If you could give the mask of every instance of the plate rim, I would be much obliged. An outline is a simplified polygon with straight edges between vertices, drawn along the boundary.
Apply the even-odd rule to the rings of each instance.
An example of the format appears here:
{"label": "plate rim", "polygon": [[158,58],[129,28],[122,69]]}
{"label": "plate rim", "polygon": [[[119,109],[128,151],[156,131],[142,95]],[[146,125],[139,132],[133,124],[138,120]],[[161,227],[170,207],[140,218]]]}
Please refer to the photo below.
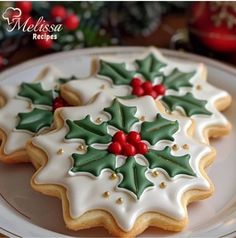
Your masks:
{"label": "plate rim", "polygon": [[[57,58],[64,57],[72,57],[78,55],[89,55],[93,54],[114,53],[125,53],[129,48],[132,52],[136,50],[141,51],[149,48],[153,46],[146,47],[144,46],[123,46],[119,47],[113,46],[115,47],[99,47],[79,49],[72,50],[68,51],[58,52],[42,56],[27,60],[15,66],[10,67],[10,68],[0,72],[0,80],[3,80],[8,77],[12,75],[16,72],[20,70],[28,69],[29,67],[33,66],[38,63],[42,64],[46,61],[52,61]],[[186,59],[186,58],[190,58],[192,62],[202,62],[217,68],[219,68],[232,74],[236,74],[236,69],[232,66],[214,59],[192,53],[184,52],[183,51],[171,50],[163,48],[158,48],[163,54],[169,57],[174,57]]]}

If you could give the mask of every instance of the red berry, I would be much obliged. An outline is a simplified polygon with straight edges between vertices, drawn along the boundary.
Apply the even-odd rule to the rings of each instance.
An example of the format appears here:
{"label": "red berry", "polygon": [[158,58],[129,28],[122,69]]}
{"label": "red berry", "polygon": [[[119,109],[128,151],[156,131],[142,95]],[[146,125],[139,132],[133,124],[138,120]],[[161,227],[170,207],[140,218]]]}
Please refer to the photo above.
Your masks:
{"label": "red berry", "polygon": [[136,86],[138,87],[134,87],[132,91],[132,94],[138,96],[139,97],[144,95],[144,89],[140,86]]}
{"label": "red berry", "polygon": [[55,5],[51,10],[51,16],[54,20],[58,19],[62,20],[65,19],[67,13],[65,7],[60,5]]}
{"label": "red berry", "polygon": [[54,111],[58,108],[68,106],[67,102],[62,98],[60,96],[58,97],[57,97],[54,99],[52,107],[53,107],[53,111]]}
{"label": "red berry", "polygon": [[151,88],[147,88],[149,89],[144,90],[144,95],[150,95],[152,91],[155,91]]}
{"label": "red berry", "polygon": [[[209,27],[209,29],[205,30],[203,36],[200,36],[199,38],[202,42],[203,44],[209,48],[218,52],[227,53],[234,51],[235,53],[236,49],[236,46],[235,31],[230,30],[226,27],[222,25],[218,27]],[[211,36],[213,35],[214,37]]]}
{"label": "red berry", "polygon": [[147,81],[143,83],[142,86],[145,92],[145,93],[150,91],[151,89],[152,91],[153,86],[151,82],[149,81]]}
{"label": "red berry", "polygon": [[127,136],[127,141],[133,145],[134,145],[141,141],[141,137],[139,133],[135,131],[130,131]]}
{"label": "red berry", "polygon": [[[50,38],[48,39],[44,38],[42,39],[37,39],[36,41],[36,45],[40,47],[41,48],[46,50],[47,49],[51,49],[54,43],[52,39]],[[45,35],[46,38],[47,33],[42,34]]]}
{"label": "red berry", "polygon": [[128,143],[124,144],[122,147],[122,151],[123,155],[128,156],[134,156],[136,154],[136,150],[134,146]]}
{"label": "red berry", "polygon": [[32,9],[32,3],[28,1],[19,1],[16,3],[16,7],[21,9],[22,13],[30,13]]}
{"label": "red berry", "polygon": [[148,147],[146,143],[145,145],[145,143],[141,141],[142,142],[137,143],[135,147],[137,152],[137,153],[145,155],[143,154],[146,154],[148,151]]}
{"label": "red berry", "polygon": [[164,95],[166,90],[165,86],[162,84],[157,84],[159,85],[155,85],[153,88],[158,95],[159,96],[160,95]]}
{"label": "red berry", "polygon": [[140,78],[136,77],[135,77],[131,80],[130,85],[133,87],[137,87],[142,85],[142,80]]}
{"label": "red berry", "polygon": [[156,99],[158,95],[157,94],[154,90],[151,90],[151,91],[145,94],[146,95],[148,95],[154,98],[155,99]]}
{"label": "red berry", "polygon": [[126,135],[123,131],[119,131],[115,133],[112,139],[114,142],[119,142],[122,146],[125,142],[126,144]]}
{"label": "red berry", "polygon": [[121,154],[122,148],[119,142],[113,142],[108,146],[108,150],[111,154],[112,153],[116,155]]}
{"label": "red berry", "polygon": [[68,15],[64,21],[64,26],[69,30],[74,30],[78,28],[79,24],[79,20],[78,16],[74,14],[69,14],[71,15]]}

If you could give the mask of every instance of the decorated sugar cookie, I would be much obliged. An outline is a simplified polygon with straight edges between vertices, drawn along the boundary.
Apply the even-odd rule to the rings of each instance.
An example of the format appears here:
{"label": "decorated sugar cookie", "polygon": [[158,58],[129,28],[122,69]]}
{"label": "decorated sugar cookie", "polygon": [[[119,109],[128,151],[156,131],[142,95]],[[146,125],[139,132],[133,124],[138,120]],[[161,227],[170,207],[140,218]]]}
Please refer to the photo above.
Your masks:
{"label": "decorated sugar cookie", "polygon": [[0,160],[9,163],[27,162],[28,158],[25,150],[25,146],[28,139],[37,134],[51,127],[53,123],[53,115],[56,108],[68,105],[60,96],[58,89],[59,86],[63,81],[62,75],[56,68],[50,67],[42,71],[34,82],[24,82],[17,86],[1,85],[0,88],[0,140],[2,140],[0,151]]}
{"label": "decorated sugar cookie", "polygon": [[122,59],[116,56],[111,57],[103,56],[99,57],[97,64],[97,74],[90,78],[71,81],[62,87],[62,94],[69,98],[73,104],[86,104],[98,93],[104,91],[118,97],[140,97],[145,95],[149,95],[161,102],[164,107],[171,113],[177,114],[181,114],[194,119],[196,126],[194,137],[204,142],[208,142],[208,137],[217,137],[228,133],[230,129],[230,125],[226,118],[219,111],[228,107],[232,98],[227,92],[217,88],[210,84],[206,80],[206,67],[202,64],[196,64],[183,61],[180,62],[167,59],[161,55],[159,51],[154,48],[150,48],[146,53],[132,58],[128,57]]}
{"label": "decorated sugar cookie", "polygon": [[129,237],[137,235],[150,226],[159,227],[168,230],[178,231],[184,228],[188,221],[186,206],[190,202],[208,197],[213,191],[213,187],[203,169],[211,162],[215,153],[210,146],[192,139],[190,135],[193,131],[192,121],[185,117],[168,115],[158,109],[153,98],[147,96],[133,99],[122,99],[111,97],[104,93],[100,93],[92,103],[86,106],[74,107],[66,107],[59,110],[55,117],[57,128],[49,133],[41,134],[31,139],[26,147],[33,163],[38,170],[33,177],[31,183],[34,189],[48,195],[59,197],[62,201],[65,222],[68,228],[77,230],[100,226],[104,226],[112,235]]}

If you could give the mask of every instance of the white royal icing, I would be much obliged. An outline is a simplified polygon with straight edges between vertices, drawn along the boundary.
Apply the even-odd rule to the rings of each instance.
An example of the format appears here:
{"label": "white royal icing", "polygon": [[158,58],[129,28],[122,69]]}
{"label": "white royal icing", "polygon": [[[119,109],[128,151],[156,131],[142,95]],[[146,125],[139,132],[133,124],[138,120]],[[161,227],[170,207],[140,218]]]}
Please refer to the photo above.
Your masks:
{"label": "white royal icing", "polygon": [[[171,179],[162,169],[158,169],[160,176],[153,178],[149,172],[153,170],[148,170],[147,178],[155,184],[154,188],[151,188],[144,191],[139,201],[128,191],[117,187],[121,178],[113,180],[109,179],[112,172],[104,169],[99,177],[95,178],[87,173],[78,173],[73,176],[69,172],[73,164],[71,157],[72,153],[80,153],[77,149],[82,140],[64,140],[65,136],[69,130],[65,122],[66,119],[75,120],[79,120],[84,118],[89,114],[94,122],[99,117],[105,121],[109,119],[109,115],[103,111],[104,108],[111,106],[113,98],[104,93],[99,95],[93,103],[86,106],[60,109],[60,114],[64,121],[64,126],[49,133],[37,136],[32,139],[32,143],[43,150],[47,154],[48,160],[44,167],[37,174],[34,181],[39,184],[55,184],[65,186],[69,204],[70,214],[72,218],[77,218],[82,215],[87,211],[98,209],[105,210],[112,214],[118,224],[123,230],[127,231],[131,230],[137,218],[142,214],[146,212],[157,212],[179,220],[186,217],[185,208],[182,203],[182,198],[185,192],[192,189],[208,190],[210,186],[208,182],[200,173],[199,166],[201,159],[206,156],[211,152],[211,148],[207,145],[192,139],[187,133],[188,128],[191,126],[191,122],[188,118],[169,115],[161,115],[166,119],[174,121],[177,119],[179,124],[179,129],[174,135],[174,142],[163,140],[152,146],[159,150],[174,144],[179,144],[179,151],[172,151],[172,154],[178,156],[186,154],[190,154],[190,164],[197,176],[179,175]],[[137,111],[135,116],[139,118],[144,115],[146,121],[153,121],[159,111],[156,106],[155,101],[149,96],[145,96],[137,99],[123,100],[119,99],[120,102],[127,106],[137,106]],[[146,163],[148,162],[136,154],[135,158],[138,163]],[[164,189],[160,189],[159,184],[164,181],[168,186]],[[105,199],[102,195],[106,191],[110,191],[110,197]],[[120,197],[124,199],[124,204],[117,204],[116,201]],[[140,122],[134,124],[132,130],[139,130],[139,126]],[[181,145],[188,144],[190,149],[184,150]],[[61,149],[65,152],[58,156],[57,150]],[[118,167],[122,159],[118,155],[117,162]]]}
{"label": "white royal icing", "polygon": [[[146,53],[139,55],[118,57],[120,56],[100,56],[98,58],[106,61],[120,63],[125,62],[127,69],[134,70],[135,68],[133,62],[137,59],[144,59],[149,53],[153,53],[160,61],[168,64],[160,70],[166,75],[170,74],[173,69],[176,68],[183,72],[189,72],[196,71],[196,72],[190,81],[193,85],[193,87],[181,87],[179,91],[167,90],[166,95],[183,95],[190,91],[197,99],[203,100],[207,100],[206,108],[213,114],[211,115],[196,115],[190,116],[196,121],[196,128],[194,136],[197,139],[203,142],[208,142],[208,138],[205,137],[204,132],[206,128],[217,126],[224,127],[228,125],[229,123],[225,117],[217,109],[215,105],[218,100],[228,97],[230,95],[225,91],[215,87],[206,81],[207,71],[206,67],[202,64],[200,64],[173,59],[167,59],[155,48],[150,48]],[[116,96],[126,96],[131,94],[132,87],[125,85],[115,86],[108,77],[99,76],[85,79],[80,79],[66,83],[66,88],[71,91],[79,95],[80,99],[83,103],[87,103],[96,94],[104,91]],[[201,90],[197,90],[197,85],[201,85]],[[182,111],[180,107],[179,110],[173,113],[178,113]],[[156,82],[159,80],[156,77]],[[103,84],[106,87],[102,87]]]}
{"label": "white royal icing", "polygon": [[[17,117],[18,113],[22,113],[29,112],[33,109],[29,107],[31,101],[24,98],[18,96],[19,90],[19,86],[0,85],[0,94],[4,99],[5,104],[0,108],[0,128],[5,132],[6,136],[6,142],[4,148],[4,153],[8,155],[17,151],[24,149],[26,144],[27,140],[31,138],[34,134],[24,130],[17,130],[15,129],[18,123],[19,118]],[[53,89],[57,84],[57,80],[62,74],[55,67],[49,67],[42,70],[42,71],[36,79],[35,83],[39,81],[42,83],[42,87],[46,90]],[[49,108],[44,106],[40,106],[40,108]]]}

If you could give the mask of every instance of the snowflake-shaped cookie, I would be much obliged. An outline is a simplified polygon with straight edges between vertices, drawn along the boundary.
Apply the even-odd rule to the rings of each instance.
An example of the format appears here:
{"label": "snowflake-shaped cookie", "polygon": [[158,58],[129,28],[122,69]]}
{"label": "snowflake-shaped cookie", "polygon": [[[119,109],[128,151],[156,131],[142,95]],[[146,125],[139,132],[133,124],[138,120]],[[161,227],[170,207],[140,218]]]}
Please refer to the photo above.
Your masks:
{"label": "snowflake-shaped cookie", "polygon": [[[212,193],[212,186],[205,173],[204,168],[207,162],[211,161],[214,151],[210,146],[193,140],[188,134],[191,130],[192,122],[187,118],[163,114],[157,107],[154,100],[150,97],[145,97],[133,99],[115,99],[105,94],[99,94],[94,102],[86,106],[66,108],[62,108],[57,116],[61,124],[54,131],[36,136],[29,142],[27,148],[33,164],[42,166],[31,180],[33,188],[49,195],[59,196],[63,201],[63,208],[65,220],[68,227],[76,230],[96,226],[103,225],[111,232],[117,235],[136,235],[150,225],[166,229],[181,230],[187,222],[186,206],[190,200],[205,198]],[[144,228],[138,228],[142,223]],[[161,220],[166,220],[165,225]]]}

